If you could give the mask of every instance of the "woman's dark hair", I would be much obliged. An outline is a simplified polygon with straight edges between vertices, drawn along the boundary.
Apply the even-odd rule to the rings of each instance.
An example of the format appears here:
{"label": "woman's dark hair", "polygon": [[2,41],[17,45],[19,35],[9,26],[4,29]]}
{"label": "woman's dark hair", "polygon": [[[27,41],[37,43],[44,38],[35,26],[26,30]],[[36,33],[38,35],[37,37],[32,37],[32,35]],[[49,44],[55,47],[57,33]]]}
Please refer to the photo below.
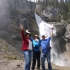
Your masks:
{"label": "woman's dark hair", "polygon": [[39,36],[35,36],[34,35],[34,40],[35,38],[36,37],[39,39],[40,39]]}
{"label": "woman's dark hair", "polygon": [[25,36],[29,34],[30,35],[29,33],[25,33]]}

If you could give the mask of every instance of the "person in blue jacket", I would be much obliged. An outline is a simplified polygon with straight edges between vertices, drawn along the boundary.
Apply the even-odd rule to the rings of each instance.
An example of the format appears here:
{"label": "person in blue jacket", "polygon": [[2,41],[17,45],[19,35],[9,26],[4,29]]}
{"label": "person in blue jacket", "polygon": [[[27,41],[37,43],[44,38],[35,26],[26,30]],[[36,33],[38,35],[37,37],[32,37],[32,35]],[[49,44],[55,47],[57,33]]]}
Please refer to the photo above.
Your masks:
{"label": "person in blue jacket", "polygon": [[42,34],[42,40],[40,41],[41,49],[42,49],[41,56],[42,69],[42,70],[46,70],[45,67],[45,57],[47,59],[48,65],[48,70],[52,70],[51,62],[50,53],[51,47],[50,46],[50,42],[51,38],[53,35],[53,28],[51,28],[52,30],[51,36],[46,39],[44,34],[43,36]]}
{"label": "person in blue jacket", "polygon": [[34,70],[36,63],[36,59],[37,61],[37,69],[39,70],[40,68],[40,46],[39,39],[38,35],[36,35],[34,36],[33,45],[33,59],[32,66],[32,70]]}

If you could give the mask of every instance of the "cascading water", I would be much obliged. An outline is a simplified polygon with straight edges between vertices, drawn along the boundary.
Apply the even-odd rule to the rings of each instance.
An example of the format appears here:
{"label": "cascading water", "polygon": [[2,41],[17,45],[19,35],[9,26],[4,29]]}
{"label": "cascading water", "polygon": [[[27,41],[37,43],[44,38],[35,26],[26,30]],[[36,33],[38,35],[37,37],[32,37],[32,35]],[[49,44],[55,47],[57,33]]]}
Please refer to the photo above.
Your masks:
{"label": "cascading water", "polygon": [[[52,38],[50,42],[50,46],[52,47],[51,54],[51,61],[55,64],[61,66],[65,66],[65,60],[64,62],[65,58],[61,53],[60,46],[59,48],[59,43],[58,39]],[[48,37],[49,36],[50,36],[51,29],[49,29],[53,27],[54,28],[53,33],[55,37],[56,35],[56,31],[57,31],[55,26],[45,22],[46,21],[41,20],[43,19],[35,13],[35,15],[36,21],[39,27],[39,31],[40,37],[41,39],[41,35],[44,35]]]}

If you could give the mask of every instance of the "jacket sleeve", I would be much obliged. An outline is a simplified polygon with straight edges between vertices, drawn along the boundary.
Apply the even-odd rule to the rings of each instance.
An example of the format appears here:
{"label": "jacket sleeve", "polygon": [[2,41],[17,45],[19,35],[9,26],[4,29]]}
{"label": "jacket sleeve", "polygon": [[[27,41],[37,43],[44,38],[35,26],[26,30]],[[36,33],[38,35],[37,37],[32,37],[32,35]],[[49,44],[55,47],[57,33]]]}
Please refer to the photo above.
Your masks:
{"label": "jacket sleeve", "polygon": [[39,43],[40,47],[41,45],[41,41],[43,40],[40,40]]}
{"label": "jacket sleeve", "polygon": [[47,39],[48,43],[51,39],[51,37],[50,37]]}
{"label": "jacket sleeve", "polygon": [[23,40],[25,40],[24,30],[21,30],[21,35]]}
{"label": "jacket sleeve", "polygon": [[50,36],[47,40],[47,45],[51,44],[50,43],[51,38]]}
{"label": "jacket sleeve", "polygon": [[33,37],[31,35],[30,40],[32,43],[33,41]]}

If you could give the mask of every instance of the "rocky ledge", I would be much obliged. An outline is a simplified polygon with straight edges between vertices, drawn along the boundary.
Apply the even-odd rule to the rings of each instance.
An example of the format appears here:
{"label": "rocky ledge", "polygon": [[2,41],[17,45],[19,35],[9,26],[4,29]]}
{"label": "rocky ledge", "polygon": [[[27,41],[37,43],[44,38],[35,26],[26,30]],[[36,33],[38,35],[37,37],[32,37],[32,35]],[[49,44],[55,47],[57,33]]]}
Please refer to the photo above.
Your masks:
{"label": "rocky ledge", "polygon": [[16,49],[14,47],[10,45],[4,40],[0,38],[0,56],[1,54],[0,59],[23,59],[23,54],[22,54]]}

